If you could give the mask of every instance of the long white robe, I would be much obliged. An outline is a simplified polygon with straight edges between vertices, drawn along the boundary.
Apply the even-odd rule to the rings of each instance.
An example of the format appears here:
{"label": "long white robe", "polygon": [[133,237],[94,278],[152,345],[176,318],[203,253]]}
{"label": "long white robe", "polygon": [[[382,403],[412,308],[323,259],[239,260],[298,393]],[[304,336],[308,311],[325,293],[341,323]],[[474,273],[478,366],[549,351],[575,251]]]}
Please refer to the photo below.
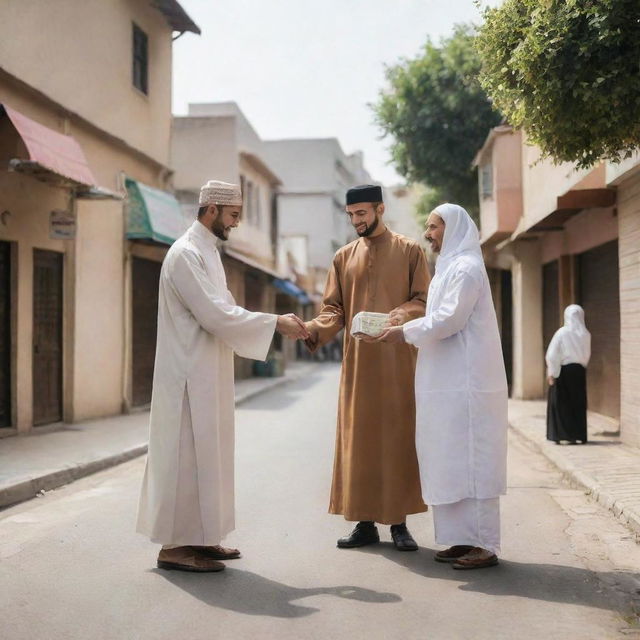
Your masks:
{"label": "long white robe", "polygon": [[424,501],[431,505],[449,504],[469,498],[485,499],[497,497],[506,492],[507,407],[507,384],[498,328],[488,279],[479,247],[477,229],[464,210],[455,207],[465,213],[458,221],[454,216],[447,220],[442,250],[428,293],[426,315],[403,325],[405,340],[419,348],[415,381],[416,407],[416,444]]}
{"label": "long white robe", "polygon": [[234,396],[233,351],[244,357],[261,360],[265,359],[274,333],[277,315],[251,312],[236,305],[229,291],[214,235],[197,220],[188,231],[172,245],[163,263],[159,285],[158,330],[150,420],[149,450],[138,510],[137,531],[149,537],[152,541],[167,545],[216,545],[234,528]]}

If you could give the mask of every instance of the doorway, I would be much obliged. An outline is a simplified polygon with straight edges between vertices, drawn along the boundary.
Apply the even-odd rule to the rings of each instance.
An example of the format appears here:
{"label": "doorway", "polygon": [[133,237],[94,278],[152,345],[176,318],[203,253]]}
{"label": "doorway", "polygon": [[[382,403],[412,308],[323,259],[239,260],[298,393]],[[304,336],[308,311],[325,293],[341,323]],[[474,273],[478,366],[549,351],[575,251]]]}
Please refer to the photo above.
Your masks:
{"label": "doorway", "polygon": [[158,290],[162,263],[140,258],[134,257],[132,261],[132,406],[138,407],[147,405],[151,402],[157,334]]}
{"label": "doorway", "polygon": [[33,293],[33,425],[38,426],[61,421],[63,417],[62,402],[63,370],[63,253],[34,249]]}
{"label": "doorway", "polygon": [[4,241],[0,241],[0,428],[12,427],[11,378],[11,247],[11,243]]}

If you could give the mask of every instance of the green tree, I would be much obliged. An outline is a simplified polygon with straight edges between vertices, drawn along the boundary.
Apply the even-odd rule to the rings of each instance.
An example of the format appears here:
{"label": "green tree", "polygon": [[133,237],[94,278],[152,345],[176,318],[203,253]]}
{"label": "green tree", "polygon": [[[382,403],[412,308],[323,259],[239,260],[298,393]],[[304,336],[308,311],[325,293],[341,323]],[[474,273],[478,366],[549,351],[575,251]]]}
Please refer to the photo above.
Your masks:
{"label": "green tree", "polygon": [[490,129],[501,121],[500,116],[492,107],[478,80],[480,64],[475,48],[473,28],[467,25],[457,25],[452,36],[444,40],[437,46],[428,40],[419,56],[386,69],[388,87],[381,91],[377,103],[373,106],[377,122],[385,134],[392,138],[391,153],[396,170],[409,181],[425,183],[431,189],[422,201],[421,209],[446,200],[458,203],[477,215],[478,205],[477,178],[471,166],[474,156],[483,143]]}
{"label": "green tree", "polygon": [[560,161],[575,162],[584,169],[603,159],[617,160],[630,154],[640,143],[640,2],[636,0],[506,0],[499,8],[487,9],[477,37],[477,47],[482,61],[481,84],[511,125],[524,128],[530,141],[538,145],[545,156]]}

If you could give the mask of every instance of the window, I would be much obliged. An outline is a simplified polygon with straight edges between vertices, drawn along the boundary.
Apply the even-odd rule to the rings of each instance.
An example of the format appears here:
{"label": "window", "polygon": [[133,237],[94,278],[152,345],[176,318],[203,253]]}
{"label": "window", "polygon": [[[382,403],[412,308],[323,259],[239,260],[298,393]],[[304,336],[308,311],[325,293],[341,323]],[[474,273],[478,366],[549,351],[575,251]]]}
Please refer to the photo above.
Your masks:
{"label": "window", "polygon": [[490,162],[481,166],[480,171],[480,192],[483,199],[491,198],[493,195],[493,174],[492,165]]}
{"label": "window", "polygon": [[140,29],[137,25],[133,24],[133,83],[135,87],[145,94],[148,94],[148,38],[145,32]]}
{"label": "window", "polygon": [[253,224],[254,216],[253,183],[248,180],[246,182],[247,192],[245,201],[247,206],[246,212],[247,216],[246,218],[248,223]]}
{"label": "window", "polygon": [[255,215],[255,220],[256,226],[261,227],[262,223],[261,216],[262,218],[261,205],[261,199],[260,188],[257,184],[255,187],[255,209],[254,207]]}

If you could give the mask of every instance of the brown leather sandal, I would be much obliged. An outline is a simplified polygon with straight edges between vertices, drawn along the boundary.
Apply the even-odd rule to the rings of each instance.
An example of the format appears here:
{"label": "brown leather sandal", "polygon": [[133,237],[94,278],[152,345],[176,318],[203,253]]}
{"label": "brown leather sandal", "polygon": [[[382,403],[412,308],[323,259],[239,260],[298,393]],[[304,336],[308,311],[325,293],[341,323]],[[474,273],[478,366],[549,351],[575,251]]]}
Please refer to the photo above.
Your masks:
{"label": "brown leather sandal", "polygon": [[484,568],[495,566],[499,564],[498,557],[494,554],[484,557],[481,556],[483,550],[479,549],[478,550],[474,549],[472,552],[459,558],[452,564],[452,568],[460,570],[468,570]]}
{"label": "brown leather sandal", "polygon": [[457,559],[471,551],[474,547],[466,545],[456,545],[444,550],[437,552],[434,556],[434,561],[445,563],[451,563],[456,561]]}
{"label": "brown leather sandal", "polygon": [[241,557],[241,553],[238,549],[230,548],[226,548],[220,545],[216,545],[214,546],[192,546],[196,551],[204,556],[218,560],[227,560],[236,559]]}
{"label": "brown leather sandal", "polygon": [[175,570],[193,572],[218,572],[225,569],[225,565],[217,560],[201,555],[198,551],[190,547],[180,547],[178,554],[175,549],[167,550],[161,550],[158,556],[157,563],[158,568],[166,570]]}

